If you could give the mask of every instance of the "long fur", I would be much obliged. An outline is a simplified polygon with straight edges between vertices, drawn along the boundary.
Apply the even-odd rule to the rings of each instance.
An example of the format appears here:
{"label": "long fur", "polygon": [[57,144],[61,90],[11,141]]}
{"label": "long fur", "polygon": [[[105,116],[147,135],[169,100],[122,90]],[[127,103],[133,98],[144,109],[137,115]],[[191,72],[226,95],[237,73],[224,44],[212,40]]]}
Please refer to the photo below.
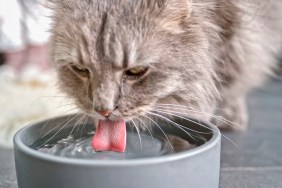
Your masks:
{"label": "long fur", "polygon": [[[52,0],[54,13],[54,25],[52,30],[51,51],[51,57],[57,68],[61,87],[64,91],[76,99],[78,106],[88,114],[96,114],[95,110],[113,110],[111,118],[122,118],[129,119],[152,109],[158,104],[181,104],[204,112],[215,113],[235,123],[242,125],[247,124],[247,117],[245,105],[245,98],[250,89],[261,84],[274,66],[282,43],[281,35],[282,29],[282,2],[273,0],[261,1],[251,0],[247,1],[219,0],[84,0],[77,1],[72,0]],[[149,72],[143,77],[134,81],[127,80],[123,73],[127,70],[137,66],[144,66],[149,67]],[[88,69],[90,73],[89,77],[83,78],[69,68],[71,64],[77,64]],[[226,109],[220,112],[215,109]],[[220,126],[225,126],[222,122]]]}

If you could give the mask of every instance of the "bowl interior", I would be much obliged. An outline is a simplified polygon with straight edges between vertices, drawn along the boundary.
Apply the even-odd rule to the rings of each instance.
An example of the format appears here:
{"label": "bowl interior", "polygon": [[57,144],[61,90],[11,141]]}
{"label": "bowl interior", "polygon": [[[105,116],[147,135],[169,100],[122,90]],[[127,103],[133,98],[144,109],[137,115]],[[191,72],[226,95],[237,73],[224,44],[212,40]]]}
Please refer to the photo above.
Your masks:
{"label": "bowl interior", "polygon": [[137,122],[127,122],[127,148],[125,153],[107,152],[96,152],[91,149],[91,140],[95,131],[96,120],[90,118],[82,120],[80,115],[71,115],[44,121],[25,128],[20,133],[20,140],[27,147],[40,152],[67,158],[91,159],[108,160],[127,160],[157,157],[158,156],[171,155],[171,154],[197,150],[198,148],[208,144],[210,140],[214,137],[217,130],[214,126],[191,118],[180,119],[179,117],[172,120],[151,119],[150,121],[140,121],[140,126],[146,129],[136,129]]}

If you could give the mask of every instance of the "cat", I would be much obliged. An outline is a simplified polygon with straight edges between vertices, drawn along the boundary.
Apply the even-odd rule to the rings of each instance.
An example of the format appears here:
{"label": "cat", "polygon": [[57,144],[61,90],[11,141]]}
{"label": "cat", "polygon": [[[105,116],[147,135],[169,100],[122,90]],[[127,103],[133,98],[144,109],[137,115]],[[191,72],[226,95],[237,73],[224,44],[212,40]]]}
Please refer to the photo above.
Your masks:
{"label": "cat", "polygon": [[50,49],[50,56],[58,74],[60,88],[75,100],[78,107],[86,114],[100,118],[116,119],[121,118],[128,120],[134,117],[160,114],[174,115],[176,111],[200,117],[206,120],[213,121],[221,128],[236,130],[246,130],[248,122],[248,114],[246,108],[246,96],[251,89],[262,84],[271,73],[276,64],[282,41],[282,2],[274,0],[261,1],[251,0],[247,1],[241,0],[134,0],[50,0],[53,11],[53,26],[51,30]]}

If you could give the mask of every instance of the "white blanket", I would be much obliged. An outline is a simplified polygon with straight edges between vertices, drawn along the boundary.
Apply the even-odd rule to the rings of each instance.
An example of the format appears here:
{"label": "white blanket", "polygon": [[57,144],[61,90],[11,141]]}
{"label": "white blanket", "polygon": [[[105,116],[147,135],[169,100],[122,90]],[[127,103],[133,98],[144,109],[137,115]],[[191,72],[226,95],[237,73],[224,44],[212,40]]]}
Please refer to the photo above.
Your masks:
{"label": "white blanket", "polygon": [[17,130],[18,130],[29,123],[56,116],[63,114],[74,113],[76,110],[67,111],[74,108],[73,102],[65,98],[63,94],[57,89],[55,85],[56,81],[55,77],[51,78],[47,81],[42,82],[37,79],[29,79],[24,82],[12,80],[7,79],[4,73],[0,71],[0,145],[7,147],[12,147],[12,141],[13,137]]}

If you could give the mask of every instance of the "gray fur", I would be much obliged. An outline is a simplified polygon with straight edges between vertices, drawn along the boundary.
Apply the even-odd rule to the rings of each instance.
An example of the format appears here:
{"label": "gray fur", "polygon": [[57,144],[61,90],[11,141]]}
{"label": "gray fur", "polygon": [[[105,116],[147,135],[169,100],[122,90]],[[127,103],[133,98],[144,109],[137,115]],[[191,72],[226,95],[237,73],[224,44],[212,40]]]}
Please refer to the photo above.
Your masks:
{"label": "gray fur", "polygon": [[[264,1],[246,0],[235,1],[231,0],[81,0],[53,0],[54,20],[51,43],[51,57],[57,69],[61,88],[68,94],[76,99],[77,105],[86,113],[96,115],[95,110],[114,110],[110,118],[123,118],[128,119],[154,109],[156,104],[165,103],[185,105],[203,112],[211,113],[215,112],[227,119],[241,125],[246,125],[247,119],[245,104],[245,98],[248,91],[252,88],[262,83],[275,65],[277,55],[281,46],[282,19],[281,10],[282,2],[273,0]],[[128,80],[124,76],[124,71],[135,66],[146,66],[150,67],[149,73],[144,77],[136,81]],[[68,67],[70,63],[80,64],[90,70],[90,77],[83,78],[72,71]],[[214,111],[220,108],[228,111]],[[217,122],[221,126],[226,126],[221,122]],[[228,109],[237,113],[229,113]]]}

